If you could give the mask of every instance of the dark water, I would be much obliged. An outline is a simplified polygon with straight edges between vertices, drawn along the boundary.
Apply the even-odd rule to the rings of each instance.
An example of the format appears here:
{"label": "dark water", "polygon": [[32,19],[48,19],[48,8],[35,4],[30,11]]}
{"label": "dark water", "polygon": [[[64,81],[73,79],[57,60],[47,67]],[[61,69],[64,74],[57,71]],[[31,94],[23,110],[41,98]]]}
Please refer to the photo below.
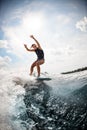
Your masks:
{"label": "dark water", "polygon": [[[24,85],[25,93],[23,101],[25,105],[26,109],[25,112],[20,112],[19,117],[19,118],[21,121],[21,125],[24,129],[25,130],[86,130],[87,126],[87,84],[84,85],[70,93],[66,96],[60,96],[56,91],[56,94],[53,93],[53,87],[50,83],[50,85],[48,85],[43,81],[38,81],[35,83],[31,82],[27,84]],[[31,88],[30,90],[30,86],[32,86]],[[58,89],[57,91],[59,91]]]}
{"label": "dark water", "polygon": [[15,78],[16,73],[12,73],[8,75],[4,76],[2,81],[0,81],[0,110],[0,130],[86,130],[87,128],[87,71],[83,72],[77,73],[74,74],[64,75],[50,75],[50,76],[45,74],[45,77],[50,77],[52,80],[45,81],[47,80],[42,81],[33,79],[32,79],[26,75],[22,75],[24,74],[24,72]]}

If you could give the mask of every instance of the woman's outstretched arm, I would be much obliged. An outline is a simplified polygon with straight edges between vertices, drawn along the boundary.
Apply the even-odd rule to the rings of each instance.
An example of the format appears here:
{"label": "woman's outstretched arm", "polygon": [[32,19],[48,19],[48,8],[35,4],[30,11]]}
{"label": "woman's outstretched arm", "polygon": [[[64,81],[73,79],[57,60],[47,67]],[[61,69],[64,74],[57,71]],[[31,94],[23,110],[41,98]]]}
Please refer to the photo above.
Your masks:
{"label": "woman's outstretched arm", "polygon": [[35,49],[29,49],[25,43],[24,46],[25,47],[27,51],[35,51]]}
{"label": "woman's outstretched arm", "polygon": [[42,49],[40,44],[33,35],[30,35],[30,36],[36,43],[39,49]]}

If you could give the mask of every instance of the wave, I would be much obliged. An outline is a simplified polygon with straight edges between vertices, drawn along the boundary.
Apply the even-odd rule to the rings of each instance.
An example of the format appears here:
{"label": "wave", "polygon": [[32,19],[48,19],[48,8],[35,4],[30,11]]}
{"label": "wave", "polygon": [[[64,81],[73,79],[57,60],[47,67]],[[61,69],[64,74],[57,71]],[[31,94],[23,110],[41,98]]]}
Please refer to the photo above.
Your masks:
{"label": "wave", "polygon": [[32,129],[39,130],[81,130],[85,130],[86,127],[87,129],[87,71],[77,73],[68,75],[64,75],[58,74],[59,75],[52,74],[54,75],[45,73],[44,74],[45,77],[49,77],[53,80],[47,81],[38,81],[28,76],[25,71],[21,70],[20,73],[17,69],[17,71],[13,71],[5,72],[1,75],[2,79],[0,82],[0,106],[1,104],[0,111],[0,129],[3,130],[34,130]]}

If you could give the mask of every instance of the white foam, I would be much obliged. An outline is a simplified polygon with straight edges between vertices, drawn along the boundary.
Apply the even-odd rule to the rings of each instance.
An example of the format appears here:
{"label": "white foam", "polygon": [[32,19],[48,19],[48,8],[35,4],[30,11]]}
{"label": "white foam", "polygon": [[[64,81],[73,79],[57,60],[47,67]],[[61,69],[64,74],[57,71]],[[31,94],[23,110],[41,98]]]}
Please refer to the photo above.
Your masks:
{"label": "white foam", "polygon": [[[12,122],[13,125],[11,127],[11,120],[12,116],[18,116],[20,106],[22,109],[20,110],[24,111],[25,109],[25,104],[23,102],[23,96],[25,93],[25,89],[23,88],[24,84],[28,83],[29,84],[31,80],[34,84],[35,82],[35,77],[33,76],[28,76],[30,75],[26,73],[26,70],[16,70],[16,68],[13,72],[13,70],[1,70],[0,75],[0,128],[1,126],[2,130],[5,130],[4,128],[8,128],[6,130],[13,130],[13,127],[17,127],[17,130],[21,129],[20,120],[18,123],[17,119],[14,123]],[[48,85],[53,88],[53,93],[58,95],[66,95],[75,90],[81,87],[87,83],[87,71],[83,71],[85,72],[81,72],[67,75],[48,75],[47,76],[53,79],[44,83],[46,83]]]}

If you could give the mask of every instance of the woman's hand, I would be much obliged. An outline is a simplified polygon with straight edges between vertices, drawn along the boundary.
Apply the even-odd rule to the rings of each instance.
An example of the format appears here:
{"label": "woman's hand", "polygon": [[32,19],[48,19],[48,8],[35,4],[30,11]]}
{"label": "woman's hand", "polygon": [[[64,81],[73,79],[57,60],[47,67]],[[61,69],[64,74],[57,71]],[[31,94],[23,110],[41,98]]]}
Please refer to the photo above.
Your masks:
{"label": "woman's hand", "polygon": [[34,36],[32,35],[29,36],[32,38],[34,38]]}
{"label": "woman's hand", "polygon": [[27,46],[28,45],[24,44],[24,47],[27,48]]}

